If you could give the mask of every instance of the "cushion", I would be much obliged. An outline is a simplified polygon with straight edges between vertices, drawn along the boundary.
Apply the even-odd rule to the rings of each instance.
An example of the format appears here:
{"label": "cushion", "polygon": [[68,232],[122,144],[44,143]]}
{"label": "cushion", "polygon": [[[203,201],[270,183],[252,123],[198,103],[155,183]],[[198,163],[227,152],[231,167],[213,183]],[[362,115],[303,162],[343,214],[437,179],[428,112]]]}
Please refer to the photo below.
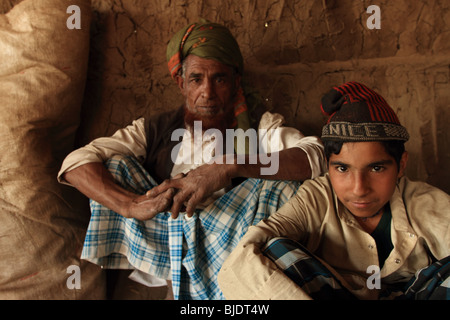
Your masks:
{"label": "cushion", "polygon": [[[89,217],[88,201],[75,189],[59,184],[55,178],[65,156],[74,148],[75,134],[80,122],[80,112],[85,82],[88,60],[91,9],[89,0],[24,0],[0,17],[0,98],[2,108],[0,118],[0,299],[102,299],[105,294],[104,274],[100,268],[79,259]],[[67,23],[75,12],[67,9],[74,4],[79,10],[80,28],[67,28]]]}

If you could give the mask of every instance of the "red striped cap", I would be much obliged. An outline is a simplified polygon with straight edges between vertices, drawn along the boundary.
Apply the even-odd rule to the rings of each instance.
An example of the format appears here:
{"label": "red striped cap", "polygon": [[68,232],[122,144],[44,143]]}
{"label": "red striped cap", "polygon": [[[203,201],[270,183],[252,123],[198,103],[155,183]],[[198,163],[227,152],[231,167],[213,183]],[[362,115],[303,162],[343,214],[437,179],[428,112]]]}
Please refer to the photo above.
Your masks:
{"label": "red striped cap", "polygon": [[322,97],[321,111],[329,117],[327,124],[323,127],[322,134],[322,140],[361,141],[397,140],[406,141],[410,138],[407,131],[401,124],[396,114],[383,97],[373,90],[364,85],[357,82],[349,82],[337,87],[335,87]]}

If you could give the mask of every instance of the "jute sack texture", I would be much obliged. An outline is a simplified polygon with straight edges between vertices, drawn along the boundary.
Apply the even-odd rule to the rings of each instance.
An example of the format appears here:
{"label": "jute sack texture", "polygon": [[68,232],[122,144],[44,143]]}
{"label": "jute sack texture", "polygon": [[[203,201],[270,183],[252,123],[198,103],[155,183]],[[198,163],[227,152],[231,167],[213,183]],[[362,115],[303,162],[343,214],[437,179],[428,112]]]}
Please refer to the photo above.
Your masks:
{"label": "jute sack texture", "polygon": [[[103,299],[105,295],[105,279],[101,269],[79,259],[89,217],[87,201],[76,189],[59,184],[55,178],[64,158],[74,147],[75,136],[80,120],[80,109],[84,91],[89,49],[89,30],[91,15],[90,0],[24,0],[0,17],[0,99],[1,103],[0,122],[0,299]],[[68,29],[66,23],[71,14],[66,11],[71,4],[80,7],[81,29]]]}

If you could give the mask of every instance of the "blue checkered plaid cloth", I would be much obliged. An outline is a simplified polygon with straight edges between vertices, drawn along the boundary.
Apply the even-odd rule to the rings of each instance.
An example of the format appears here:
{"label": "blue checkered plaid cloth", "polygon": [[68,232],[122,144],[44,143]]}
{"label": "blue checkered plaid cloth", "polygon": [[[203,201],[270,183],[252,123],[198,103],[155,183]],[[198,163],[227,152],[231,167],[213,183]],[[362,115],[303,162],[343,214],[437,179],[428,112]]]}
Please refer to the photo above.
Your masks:
{"label": "blue checkered plaid cloth", "polygon": [[[175,299],[184,299],[201,300],[212,299],[218,300],[225,299],[217,283],[217,275],[223,263],[250,226],[254,225],[274,212],[292,197],[300,185],[300,182],[247,179],[203,210],[199,210],[190,220],[181,215],[173,220],[168,212],[161,213],[152,219],[144,222],[133,219],[127,219],[96,202],[91,200],[91,219],[88,227],[81,258],[111,269],[136,269],[155,276],[166,279],[171,275],[174,295]],[[136,160],[130,157],[120,158],[114,157],[105,164],[117,181],[125,188],[138,194],[143,194],[157,184]]]}
{"label": "blue checkered plaid cloth", "polygon": [[270,240],[263,249],[263,254],[270,258],[286,275],[309,295],[312,299],[319,300],[356,300],[355,296],[346,288],[340,282],[331,271],[301,244],[293,240],[286,238],[277,237]]}
{"label": "blue checkered plaid cloth", "polygon": [[[298,242],[285,238],[274,238],[269,241],[263,249],[263,253],[268,257],[294,282],[314,299],[319,300],[356,300],[356,297],[346,288],[340,282],[330,270],[320,262],[317,258]],[[450,255],[416,272],[415,276],[410,279],[407,283],[400,283],[392,285],[387,288],[380,291],[380,299],[387,300],[393,299],[398,300],[450,300]]]}
{"label": "blue checkered plaid cloth", "polygon": [[406,300],[450,300],[450,255],[444,258],[436,261],[429,266],[418,271],[412,279],[407,283],[404,295],[395,298],[397,299]]}

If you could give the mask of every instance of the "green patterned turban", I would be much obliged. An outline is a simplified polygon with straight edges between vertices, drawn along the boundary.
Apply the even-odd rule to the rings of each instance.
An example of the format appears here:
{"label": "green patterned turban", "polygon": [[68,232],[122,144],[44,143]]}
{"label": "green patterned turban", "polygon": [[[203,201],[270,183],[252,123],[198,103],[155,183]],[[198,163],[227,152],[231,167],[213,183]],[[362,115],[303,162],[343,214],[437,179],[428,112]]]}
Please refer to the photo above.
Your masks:
{"label": "green patterned turban", "polygon": [[[192,54],[201,58],[212,59],[216,60],[224,64],[235,68],[240,75],[243,75],[243,58],[238,43],[229,30],[225,27],[219,24],[210,22],[202,19],[198,22],[186,26],[176,33],[170,41],[167,48],[167,55],[168,67],[172,77],[175,78],[182,66],[182,62],[188,55]],[[234,112],[235,118],[234,127],[242,128],[244,131],[250,128],[248,109],[243,89],[239,88],[234,104]]]}
{"label": "green patterned turban", "polygon": [[243,58],[239,46],[237,42],[229,30],[225,27],[219,24],[209,22],[205,20],[200,20],[199,22],[192,24],[186,26],[176,33],[170,41],[167,48],[167,59],[170,72],[173,78],[177,74],[181,67],[183,61],[188,55],[192,54],[202,58],[213,59],[225,64],[236,68],[239,74],[243,75]]}

